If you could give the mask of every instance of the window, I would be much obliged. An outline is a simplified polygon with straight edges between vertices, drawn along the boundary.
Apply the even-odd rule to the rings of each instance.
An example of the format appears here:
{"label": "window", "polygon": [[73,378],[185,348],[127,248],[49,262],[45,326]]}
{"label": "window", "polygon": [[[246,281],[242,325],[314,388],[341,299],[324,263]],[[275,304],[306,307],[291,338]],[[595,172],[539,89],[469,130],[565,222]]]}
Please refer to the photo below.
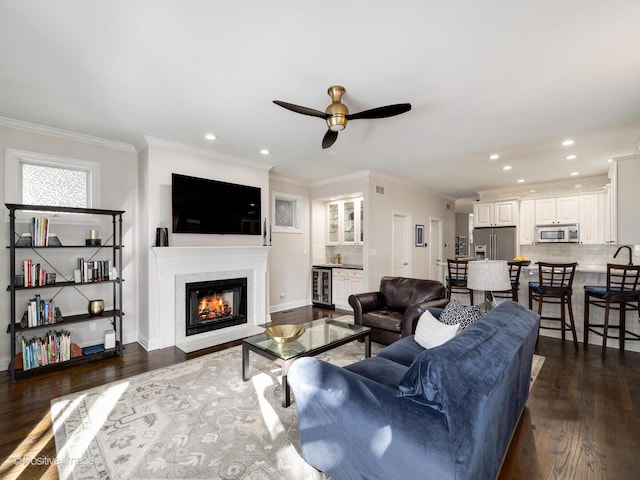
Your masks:
{"label": "window", "polygon": [[[9,149],[5,149],[5,202],[10,203],[74,207],[85,208],[98,208],[97,201],[99,197],[99,163],[95,162],[32,152]],[[57,213],[56,216],[65,216],[65,213]],[[28,211],[24,216],[29,217]]]}
{"label": "window", "polygon": [[302,233],[301,221],[302,203],[302,196],[284,193],[272,192],[272,220],[274,224],[273,228],[273,232]]}

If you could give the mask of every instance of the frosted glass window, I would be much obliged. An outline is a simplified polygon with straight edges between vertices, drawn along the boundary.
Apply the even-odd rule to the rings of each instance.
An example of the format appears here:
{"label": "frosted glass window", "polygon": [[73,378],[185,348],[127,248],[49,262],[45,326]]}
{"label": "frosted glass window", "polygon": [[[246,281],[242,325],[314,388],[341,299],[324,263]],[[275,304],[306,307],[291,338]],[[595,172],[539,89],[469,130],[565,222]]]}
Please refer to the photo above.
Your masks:
{"label": "frosted glass window", "polygon": [[272,197],[272,211],[273,231],[277,232],[296,233],[301,233],[301,223],[302,201],[302,196],[284,193],[273,192]]}
{"label": "frosted glass window", "polygon": [[31,205],[46,205],[84,208],[88,206],[88,181],[89,172],[85,170],[80,170],[22,163],[22,202]]}
{"label": "frosted glass window", "polygon": [[276,225],[284,227],[292,227],[296,226],[294,222],[295,222],[295,213],[296,205],[294,200],[276,199],[275,212],[275,217]]}

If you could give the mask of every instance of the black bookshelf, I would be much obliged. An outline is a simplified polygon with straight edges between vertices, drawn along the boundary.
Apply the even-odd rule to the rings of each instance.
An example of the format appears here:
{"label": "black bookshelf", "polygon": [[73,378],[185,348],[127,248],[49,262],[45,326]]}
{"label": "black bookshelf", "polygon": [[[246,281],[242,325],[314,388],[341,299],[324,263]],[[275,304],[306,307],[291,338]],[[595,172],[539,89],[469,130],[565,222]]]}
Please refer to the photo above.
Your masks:
{"label": "black bookshelf", "polygon": [[[11,337],[11,355],[9,369],[10,381],[14,382],[17,376],[49,371],[54,368],[92,361],[114,355],[121,356],[123,347],[122,323],[123,319],[122,304],[123,295],[122,288],[122,222],[123,210],[64,207],[8,203],[4,205],[9,209],[10,228],[9,237],[10,261],[9,284],[7,289],[10,293],[10,321],[7,331]],[[116,347],[104,351],[42,366],[31,368],[25,371],[16,369],[15,362],[19,336],[27,331],[64,329],[66,325],[94,321],[101,318],[108,318],[116,334]],[[16,250],[31,249],[47,263],[45,250],[54,249],[66,249],[75,250],[88,248],[98,250],[110,250],[112,264],[117,268],[118,278],[106,280],[85,282],[61,281],[35,286],[16,286]],[[68,213],[107,216],[111,216],[112,230],[111,237],[107,239],[108,245],[88,245],[84,244],[41,246],[17,245],[16,211],[37,212],[44,214]],[[72,287],[79,291],[88,285],[103,285],[111,285],[111,308],[98,315],[91,316],[87,314],[62,315],[63,321],[29,327],[22,326],[17,307],[16,293],[24,290],[61,289]]]}

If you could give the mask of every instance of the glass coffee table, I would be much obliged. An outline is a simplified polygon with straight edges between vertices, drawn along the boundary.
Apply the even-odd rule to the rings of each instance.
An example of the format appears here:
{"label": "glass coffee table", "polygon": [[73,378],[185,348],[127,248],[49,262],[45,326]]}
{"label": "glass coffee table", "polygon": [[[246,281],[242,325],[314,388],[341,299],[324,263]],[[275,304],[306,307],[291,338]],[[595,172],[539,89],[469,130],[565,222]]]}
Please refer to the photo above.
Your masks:
{"label": "glass coffee table", "polygon": [[282,367],[282,390],[283,394],[282,403],[283,407],[288,407],[290,403],[290,391],[287,381],[287,375],[290,365],[298,358],[308,356],[314,356],[358,339],[364,339],[365,357],[370,357],[371,351],[370,334],[371,328],[344,322],[330,318],[324,318],[300,325],[305,328],[305,332],[294,341],[287,343],[278,343],[268,337],[265,333],[245,338],[242,342],[242,375],[243,381],[249,380],[249,350],[273,361]]}

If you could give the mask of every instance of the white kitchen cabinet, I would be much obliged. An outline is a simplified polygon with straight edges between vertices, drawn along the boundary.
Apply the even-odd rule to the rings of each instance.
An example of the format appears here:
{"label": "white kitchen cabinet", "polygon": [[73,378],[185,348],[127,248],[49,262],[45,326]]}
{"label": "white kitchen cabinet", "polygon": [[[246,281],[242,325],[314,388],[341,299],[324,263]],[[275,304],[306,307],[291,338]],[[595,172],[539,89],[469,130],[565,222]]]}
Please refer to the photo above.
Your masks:
{"label": "white kitchen cabinet", "polygon": [[569,196],[565,197],[535,199],[535,221],[536,225],[570,224],[579,222],[579,196]]}
{"label": "white kitchen cabinet", "polygon": [[640,223],[638,220],[638,212],[640,204],[640,154],[635,154],[617,158],[615,160],[617,164],[616,186],[617,192],[617,243],[621,244],[640,245]]}
{"label": "white kitchen cabinet", "polygon": [[477,203],[473,204],[474,216],[473,222],[475,227],[508,226],[516,226],[518,222],[518,207],[516,201],[502,201],[498,202],[487,202]]}
{"label": "white kitchen cabinet", "polygon": [[604,227],[603,229],[605,201],[604,200],[604,194],[587,194],[579,196],[579,215],[580,243],[587,244],[600,244],[604,243]]}
{"label": "white kitchen cabinet", "polygon": [[340,244],[340,210],[341,202],[336,201],[334,202],[329,202],[327,205],[327,244]]}
{"label": "white kitchen cabinet", "polygon": [[351,310],[351,307],[348,302],[349,296],[353,294],[362,293],[363,287],[363,271],[358,269],[348,269],[334,268],[332,274],[333,302],[336,308],[340,309]]}
{"label": "white kitchen cabinet", "polygon": [[363,240],[363,198],[351,198],[349,199],[333,201],[327,203],[327,223],[328,227],[327,234],[327,245],[350,245],[361,244]]}
{"label": "white kitchen cabinet", "polygon": [[535,201],[532,199],[525,199],[520,202],[519,225],[518,224],[519,236],[519,241],[521,245],[530,245],[535,244]]}

